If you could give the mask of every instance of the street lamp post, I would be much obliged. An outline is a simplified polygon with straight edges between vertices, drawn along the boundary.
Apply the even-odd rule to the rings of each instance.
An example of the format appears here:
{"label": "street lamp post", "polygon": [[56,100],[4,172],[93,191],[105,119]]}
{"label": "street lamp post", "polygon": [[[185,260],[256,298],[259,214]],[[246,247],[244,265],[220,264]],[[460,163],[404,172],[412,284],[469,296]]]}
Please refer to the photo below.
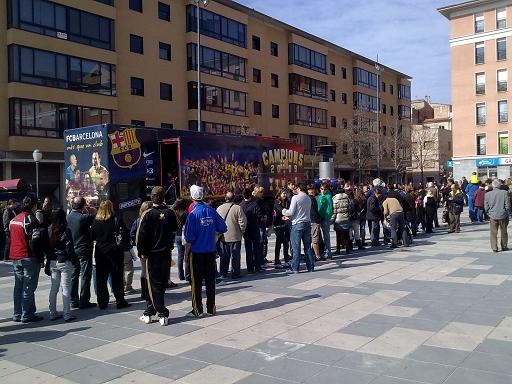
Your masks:
{"label": "street lamp post", "polygon": [[197,43],[196,57],[197,71],[197,112],[198,132],[202,131],[201,130],[201,80],[200,71],[201,73],[200,66],[201,65],[200,58],[200,3],[203,3],[203,6],[207,6],[209,0],[194,0],[196,4],[196,21]]}
{"label": "street lamp post", "polygon": [[43,155],[41,151],[39,149],[35,149],[32,154],[33,155],[33,159],[36,165],[36,198],[39,199],[39,163],[42,159]]}
{"label": "street lamp post", "polygon": [[376,113],[377,130],[377,178],[380,178],[380,155],[381,157],[380,149],[381,151],[380,144],[380,133],[381,135],[380,128],[379,118],[380,112],[379,91],[380,89],[380,71],[381,69],[379,64],[378,63],[378,54],[377,57],[377,61],[375,64],[375,68],[377,71],[377,115]]}

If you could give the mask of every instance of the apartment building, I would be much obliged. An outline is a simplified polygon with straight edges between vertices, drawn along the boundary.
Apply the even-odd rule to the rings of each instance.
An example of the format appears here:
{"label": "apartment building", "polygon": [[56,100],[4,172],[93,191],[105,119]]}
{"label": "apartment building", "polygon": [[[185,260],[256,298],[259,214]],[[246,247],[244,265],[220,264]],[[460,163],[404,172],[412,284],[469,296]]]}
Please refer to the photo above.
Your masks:
{"label": "apartment building", "polygon": [[[319,145],[335,143],[340,147],[334,160],[336,176],[351,176],[354,155],[361,146],[368,147],[373,155],[365,165],[364,172],[375,172],[378,154],[385,149],[376,147],[378,128],[386,125],[399,127],[404,137],[410,137],[410,78],[404,74],[324,40],[232,1],[222,0],[210,1],[206,7],[200,2],[199,20],[200,40],[201,127],[198,127],[197,72],[197,2],[184,0],[0,0],[0,37],[0,48],[8,54],[0,56],[0,158],[3,178],[22,177],[35,182],[35,169],[31,154],[36,147],[44,153],[40,168],[40,191],[62,196],[63,164],[63,130],[86,125],[108,123],[235,134],[250,140],[251,135],[273,136],[291,139],[304,144],[308,177],[316,177],[319,158],[317,151]],[[383,176],[393,173],[391,155],[381,155],[379,163]],[[360,136],[356,141],[342,133],[351,130]]]}
{"label": "apartment building", "polygon": [[411,164],[410,173],[414,184],[423,183],[434,181],[440,182],[446,178],[452,176],[452,163],[453,149],[452,126],[452,118],[451,105],[439,103],[431,103],[429,99],[423,100],[413,100],[411,103],[412,114],[411,153]]}
{"label": "apartment building", "polygon": [[453,136],[453,174],[457,180],[476,171],[480,179],[497,177],[503,180],[512,176],[512,155],[509,148],[509,132],[510,128],[508,108],[508,74],[512,49],[512,30],[511,26],[512,4],[508,1],[477,0],[450,5],[437,10],[450,21],[451,28],[450,43],[452,62],[451,74],[452,78]]}

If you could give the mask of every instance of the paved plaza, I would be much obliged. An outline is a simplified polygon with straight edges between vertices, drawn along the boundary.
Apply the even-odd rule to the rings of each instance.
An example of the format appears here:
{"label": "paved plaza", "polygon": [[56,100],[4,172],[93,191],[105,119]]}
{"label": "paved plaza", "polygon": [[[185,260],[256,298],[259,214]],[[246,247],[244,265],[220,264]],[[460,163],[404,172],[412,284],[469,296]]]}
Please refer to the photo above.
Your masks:
{"label": "paved plaza", "polygon": [[[39,312],[46,320],[32,325],[11,322],[13,277],[10,263],[0,263],[0,380],[1,384],[20,383],[104,383],[263,384],[294,383],[393,384],[432,383],[461,384],[512,384],[512,251],[495,253],[490,252],[488,226],[464,224],[459,234],[446,234],[446,227],[431,235],[421,234],[410,248],[389,249],[382,247],[355,252],[350,258],[338,257],[331,261],[316,263],[315,272],[286,275],[284,271],[268,268],[264,273],[226,281],[217,287],[217,316],[191,320],[184,315],[191,309],[189,287],[182,284],[165,295],[171,312],[170,326],[146,325],[137,320],[145,306],[138,294],[127,296],[132,306],[119,312],[111,302],[109,310],[90,309],[73,311],[79,319],[70,323],[48,320],[49,279],[42,273],[36,296]],[[269,260],[273,252],[273,236],[269,245]]]}

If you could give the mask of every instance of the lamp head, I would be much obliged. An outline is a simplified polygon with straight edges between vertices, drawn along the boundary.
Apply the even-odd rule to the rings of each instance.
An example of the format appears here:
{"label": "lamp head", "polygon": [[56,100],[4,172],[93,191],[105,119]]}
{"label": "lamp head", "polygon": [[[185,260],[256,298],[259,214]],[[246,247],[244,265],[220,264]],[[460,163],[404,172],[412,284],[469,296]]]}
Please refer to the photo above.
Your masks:
{"label": "lamp head", "polygon": [[38,149],[35,149],[32,154],[33,155],[33,159],[36,163],[37,162],[41,161],[43,156],[42,152]]}

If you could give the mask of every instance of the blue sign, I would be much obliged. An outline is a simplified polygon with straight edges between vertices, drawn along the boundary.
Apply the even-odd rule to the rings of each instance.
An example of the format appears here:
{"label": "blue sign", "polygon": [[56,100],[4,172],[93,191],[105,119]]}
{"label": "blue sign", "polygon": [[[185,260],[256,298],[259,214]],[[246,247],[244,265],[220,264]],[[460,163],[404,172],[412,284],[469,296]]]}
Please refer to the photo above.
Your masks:
{"label": "blue sign", "polygon": [[476,166],[479,167],[491,167],[498,166],[500,163],[500,158],[485,158],[487,159],[482,159],[476,160]]}
{"label": "blue sign", "polygon": [[453,168],[454,163],[453,160],[450,160],[446,161],[446,168]]}

